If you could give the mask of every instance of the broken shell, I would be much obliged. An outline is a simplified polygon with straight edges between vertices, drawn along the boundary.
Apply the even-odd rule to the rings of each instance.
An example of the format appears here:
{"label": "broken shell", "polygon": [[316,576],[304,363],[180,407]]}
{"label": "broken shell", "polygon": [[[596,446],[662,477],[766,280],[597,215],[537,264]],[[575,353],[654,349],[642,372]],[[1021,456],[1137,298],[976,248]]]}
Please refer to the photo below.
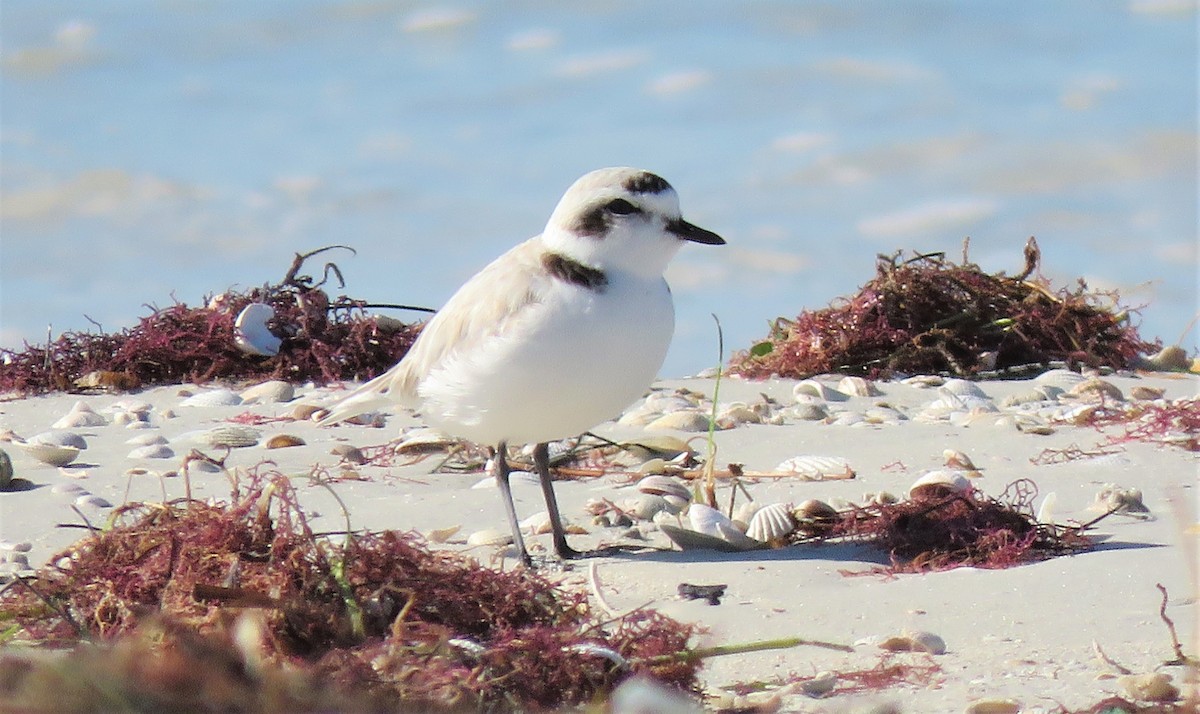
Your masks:
{"label": "broken shell", "polygon": [[179,402],[179,406],[198,407],[209,407],[232,406],[240,405],[242,401],[241,397],[229,390],[223,388],[201,392],[191,395]]}
{"label": "broken shell", "polygon": [[816,480],[831,479],[851,479],[855,477],[855,473],[851,468],[847,460],[840,457],[831,457],[812,455],[800,455],[786,460],[776,467],[775,471],[781,473],[790,473]]}
{"label": "broken shell", "polygon": [[953,469],[972,471],[978,470],[977,469],[968,455],[960,451],[952,449],[947,449],[943,451],[943,457],[945,465]]}
{"label": "broken shell", "polygon": [[838,391],[853,396],[865,397],[876,396],[880,396],[882,393],[874,383],[862,377],[854,376],[846,376],[839,381],[837,387]]}
{"label": "broken shell", "polygon": [[293,385],[285,381],[279,380],[269,380],[243,390],[239,395],[243,403],[249,404],[254,403],[263,404],[288,402],[295,398],[295,389]]}
{"label": "broken shell", "polygon": [[473,532],[467,537],[466,542],[468,546],[491,546],[506,545],[513,542],[513,537],[510,532],[490,528]]}
{"label": "broken shell", "polygon": [[231,448],[242,448],[256,445],[261,437],[261,432],[254,428],[238,425],[227,425],[212,428],[203,434],[202,440],[211,446],[218,447],[225,446]]}
{"label": "broken shell", "polygon": [[708,414],[698,409],[687,409],[667,413],[645,425],[647,430],[677,430],[691,432],[700,432],[707,431],[710,427],[710,419]]}
{"label": "broken shell", "polygon": [[80,427],[99,426],[107,425],[108,421],[105,417],[97,413],[83,401],[77,401],[69,412],[51,425],[53,429],[68,429]]}
{"label": "broken shell", "polygon": [[367,463],[368,459],[364,453],[357,447],[347,444],[338,444],[331,448],[330,453],[348,462],[360,465]]}
{"label": "broken shell", "polygon": [[1179,689],[1171,683],[1172,678],[1169,674],[1158,672],[1153,673],[1133,674],[1120,677],[1117,682],[1127,694],[1134,699],[1142,701],[1161,702],[1177,701],[1180,694]]}
{"label": "broken shell", "polygon": [[1132,399],[1150,401],[1162,398],[1165,392],[1163,388],[1158,388],[1141,385],[1137,385],[1131,388],[1130,393]]}
{"label": "broken shell", "polygon": [[788,504],[776,503],[761,507],[750,520],[747,528],[746,535],[760,542],[772,544],[781,544],[795,529],[797,524]]}
{"label": "broken shell", "polygon": [[240,312],[235,321],[235,343],[244,353],[261,356],[273,356],[278,354],[282,343],[282,339],[270,331],[268,324],[275,316],[275,311],[271,306],[264,303],[251,303]]}
{"label": "broken shell", "polygon": [[433,543],[444,543],[461,529],[461,525],[457,525],[444,528],[430,530],[427,534],[427,540]]}
{"label": "broken shell", "polygon": [[1119,388],[1107,381],[1097,378],[1090,378],[1079,383],[1066,392],[1067,396],[1089,400],[1112,401],[1124,401],[1124,396]]}
{"label": "broken shell", "polygon": [[931,470],[916,480],[909,489],[909,499],[931,499],[942,498],[957,493],[962,493],[970,491],[972,487],[969,481],[961,472],[952,470]]}
{"label": "broken shell", "polygon": [[670,495],[687,500],[691,499],[692,493],[690,489],[684,482],[672,477],[660,475],[652,475],[644,478],[639,481],[636,488],[643,493],[664,496]]}
{"label": "broken shell", "polygon": [[286,448],[305,445],[305,441],[299,437],[287,434],[279,434],[269,438],[265,444],[265,448],[270,449]]}
{"label": "broken shell", "polygon": [[161,444],[152,444],[138,447],[129,452],[128,458],[135,459],[146,459],[171,458],[175,456],[174,452],[168,445],[159,443]]}
{"label": "broken shell", "polygon": [[791,513],[796,522],[796,530],[808,535],[819,535],[830,532],[840,517],[838,511],[828,504],[822,501],[814,499],[809,499],[801,503],[792,509]]}
{"label": "broken shell", "polygon": [[793,388],[793,397],[799,402],[809,401],[813,397],[826,401],[845,401],[849,396],[842,392],[814,379],[807,379],[796,384]]}
{"label": "broken shell", "polygon": [[70,446],[63,446],[55,444],[33,443],[27,443],[19,445],[29,456],[43,463],[53,466],[59,467],[68,465],[78,457],[80,449]]}
{"label": "broken shell", "polygon": [[87,443],[84,437],[71,431],[61,430],[56,429],[51,431],[39,433],[29,438],[27,443],[38,443],[72,447],[82,450],[87,450]]}

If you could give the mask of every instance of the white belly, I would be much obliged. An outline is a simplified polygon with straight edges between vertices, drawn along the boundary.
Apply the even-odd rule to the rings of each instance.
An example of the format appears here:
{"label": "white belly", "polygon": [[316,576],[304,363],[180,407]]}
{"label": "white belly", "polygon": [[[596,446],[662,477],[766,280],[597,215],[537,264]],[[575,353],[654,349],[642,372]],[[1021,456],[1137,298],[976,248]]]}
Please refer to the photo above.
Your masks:
{"label": "white belly", "polygon": [[661,281],[611,282],[603,292],[591,292],[560,282],[517,328],[432,371],[418,386],[422,414],[427,422],[450,434],[484,444],[495,444],[502,440],[518,443],[536,443],[575,436],[616,415],[645,392],[660,369],[674,329],[673,302],[665,282]]}

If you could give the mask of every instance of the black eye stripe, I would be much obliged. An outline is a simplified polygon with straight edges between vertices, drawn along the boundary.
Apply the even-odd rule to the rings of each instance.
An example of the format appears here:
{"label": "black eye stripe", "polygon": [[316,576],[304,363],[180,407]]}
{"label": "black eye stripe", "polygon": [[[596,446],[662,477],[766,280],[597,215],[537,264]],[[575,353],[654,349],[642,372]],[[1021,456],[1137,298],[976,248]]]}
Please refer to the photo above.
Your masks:
{"label": "black eye stripe", "polygon": [[610,201],[606,204],[605,208],[611,213],[619,215],[626,215],[638,212],[642,210],[625,199],[618,198]]}

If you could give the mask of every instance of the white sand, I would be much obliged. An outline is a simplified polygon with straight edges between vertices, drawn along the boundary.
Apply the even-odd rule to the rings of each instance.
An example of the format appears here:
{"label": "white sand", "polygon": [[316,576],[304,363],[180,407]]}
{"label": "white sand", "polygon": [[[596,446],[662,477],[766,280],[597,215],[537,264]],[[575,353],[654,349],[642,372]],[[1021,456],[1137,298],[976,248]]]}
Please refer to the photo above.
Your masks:
{"label": "white sand", "polygon": [[[1179,448],[1128,442],[1115,455],[1037,466],[1029,461],[1044,450],[1076,446],[1090,451],[1119,429],[1060,426],[1046,436],[1019,433],[1013,426],[904,422],[880,426],[840,426],[789,419],[785,425],[748,425],[717,433],[718,463],[742,462],[748,470],[771,470],[783,460],[803,453],[845,457],[857,473],[855,480],[815,482],[784,478],[751,483],[750,492],[762,503],[842,498],[860,502],[864,493],[884,490],[902,495],[921,472],[942,466],[942,449],[955,448],[968,454],[985,475],[974,484],[996,497],[1015,479],[1032,478],[1042,495],[1056,493],[1056,522],[1087,521],[1099,514],[1088,507],[1105,483],[1140,489],[1153,520],[1112,515],[1093,530],[1105,540],[1091,552],[1003,570],[962,569],[918,575],[847,577],[841,571],[862,571],[884,562],[880,553],[862,545],[803,546],[749,553],[650,551],[597,560],[608,601],[618,609],[651,605],[674,617],[708,627],[702,645],[797,636],[854,645],[853,654],[803,648],[710,659],[701,675],[709,691],[733,684],[874,668],[882,659],[876,640],[908,630],[927,630],[944,638],[949,651],[937,656],[897,653],[895,662],[936,663],[941,669],[930,685],[899,685],[873,694],[839,695],[817,701],[792,692],[782,702],[791,711],[862,711],[870,704],[894,702],[910,712],[961,712],[975,699],[1013,699],[1030,712],[1086,707],[1120,691],[1112,669],[1096,659],[1093,643],[1133,672],[1151,672],[1173,655],[1167,629],[1159,618],[1159,582],[1170,591],[1167,613],[1175,622],[1186,653],[1197,652],[1195,584],[1197,454]],[[56,526],[81,522],[54,485],[72,482],[112,502],[161,499],[159,479],[125,474],[134,465],[160,471],[176,470],[190,447],[184,436],[248,411],[265,417],[287,415],[293,404],[181,408],[180,387],[163,387],[133,395],[47,396],[0,402],[0,425],[25,438],[46,430],[79,399],[101,412],[121,400],[149,401],[151,428],[171,440],[174,459],[130,460],[128,438],[147,432],[113,424],[72,429],[90,442],[76,464],[62,470],[35,462],[13,444],[1,444],[12,457],[17,475],[36,484],[31,490],[0,493],[0,541],[31,543],[30,561],[36,566],[87,531]],[[429,474],[437,459],[402,467],[359,467],[366,480],[335,485],[357,529],[432,530],[462,523],[464,534],[486,527],[506,528],[496,490],[471,488],[482,474]],[[233,450],[228,464],[245,469],[268,457],[285,473],[306,476],[316,463],[335,468],[330,447],[339,440],[362,446],[385,443],[415,418],[395,415],[383,429],[349,425],[319,429],[308,421],[257,426],[267,436],[283,432],[304,438],[307,446],[267,451],[261,446]],[[616,478],[604,477],[556,484],[565,516],[592,531],[571,541],[580,548],[614,541],[618,530],[593,527],[583,507],[589,499],[626,497]],[[858,397],[835,407],[861,410],[881,400],[913,412],[937,396],[928,389],[882,382],[883,397]],[[1134,385],[1165,387],[1167,399],[1197,395],[1200,382],[1194,375],[1109,376],[1127,395]],[[296,481],[315,530],[340,530],[343,516],[327,491]],[[721,384],[721,400],[755,400],[762,391],[790,404],[793,382],[780,380],[760,383],[728,379]],[[675,598],[679,582],[729,585],[720,606]],[[220,474],[193,474],[194,496],[227,498],[230,486]],[[544,508],[536,487],[516,486],[517,506],[523,517]],[[981,386],[994,401],[1029,388],[1028,382],[986,382]],[[595,431],[617,438],[644,433],[641,429],[608,423]],[[658,386],[685,386],[712,396],[713,380],[685,380]],[[567,587],[584,587],[586,564],[565,575]],[[183,497],[182,478],[165,479],[168,498]],[[299,401],[328,399],[332,390],[301,390]],[[666,537],[655,531],[649,544],[667,549]],[[84,512],[99,523],[107,511],[90,507]],[[488,563],[493,554],[478,548],[471,553]],[[548,548],[548,535],[532,539]],[[1180,681],[1183,671],[1165,668]]]}

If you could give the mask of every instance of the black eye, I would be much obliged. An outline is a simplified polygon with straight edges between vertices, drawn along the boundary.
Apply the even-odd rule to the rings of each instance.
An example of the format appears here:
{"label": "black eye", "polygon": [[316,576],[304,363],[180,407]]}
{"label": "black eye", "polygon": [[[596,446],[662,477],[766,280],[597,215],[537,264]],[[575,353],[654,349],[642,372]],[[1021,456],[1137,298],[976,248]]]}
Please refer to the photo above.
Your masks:
{"label": "black eye", "polygon": [[606,204],[605,208],[611,213],[619,215],[628,215],[639,211],[640,209],[624,199],[617,198]]}

